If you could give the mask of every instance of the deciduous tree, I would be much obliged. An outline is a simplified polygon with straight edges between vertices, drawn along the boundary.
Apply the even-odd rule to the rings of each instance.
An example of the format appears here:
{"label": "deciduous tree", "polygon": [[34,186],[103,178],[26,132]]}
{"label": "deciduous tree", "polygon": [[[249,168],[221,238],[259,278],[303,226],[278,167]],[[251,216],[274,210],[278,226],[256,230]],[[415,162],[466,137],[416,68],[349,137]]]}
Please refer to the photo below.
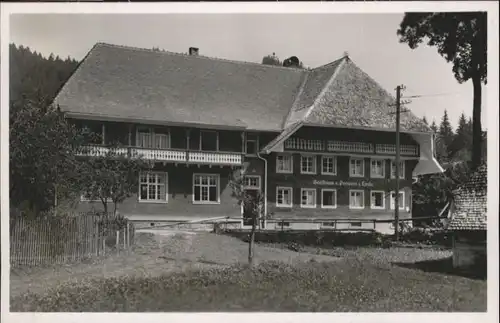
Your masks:
{"label": "deciduous tree", "polygon": [[113,213],[116,214],[118,205],[127,198],[138,192],[140,172],[152,168],[151,164],[141,158],[130,158],[129,154],[122,151],[117,145],[113,145],[104,156],[92,157],[86,158],[81,176],[80,175],[82,192],[88,199],[101,202],[103,206],[104,214],[108,215],[108,203],[113,203]]}
{"label": "deciduous tree", "polygon": [[429,46],[436,47],[439,54],[449,62],[453,62],[453,73],[459,83],[471,80],[473,85],[473,131],[472,154],[472,165],[475,170],[481,163],[481,144],[482,140],[481,119],[481,101],[482,83],[486,84],[487,80],[487,12],[419,13],[406,13],[397,32],[401,42],[408,44],[410,48],[415,49],[425,40]]}

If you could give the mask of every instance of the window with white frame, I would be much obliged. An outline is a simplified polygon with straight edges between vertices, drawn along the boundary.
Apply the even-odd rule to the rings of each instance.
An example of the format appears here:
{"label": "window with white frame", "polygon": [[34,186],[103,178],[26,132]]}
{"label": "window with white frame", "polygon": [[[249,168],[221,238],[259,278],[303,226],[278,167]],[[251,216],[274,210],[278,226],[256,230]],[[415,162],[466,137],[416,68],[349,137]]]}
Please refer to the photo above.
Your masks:
{"label": "window with white frame", "polygon": [[90,196],[93,195],[87,192],[83,192],[80,198],[80,201],[85,202],[101,202],[100,198],[97,197],[93,198]]}
{"label": "window with white frame", "polygon": [[329,175],[336,175],[337,173],[337,160],[335,156],[322,156],[322,174]]}
{"label": "window with white frame", "polygon": [[351,158],[350,161],[350,176],[353,177],[363,177],[364,175],[364,159],[362,158]]}
{"label": "window with white frame", "polygon": [[337,204],[337,191],[334,189],[322,189],[321,192],[321,207],[324,208],[336,208]]}
{"label": "window with white frame", "polygon": [[279,173],[292,173],[293,171],[293,162],[292,155],[283,154],[279,154],[276,158],[276,172]]}
{"label": "window with white frame", "polygon": [[245,175],[243,179],[244,182],[243,185],[245,189],[260,189],[260,179],[261,177],[257,175]]}
{"label": "window with white frame", "polygon": [[301,207],[304,208],[315,208],[316,206],[316,189],[312,188],[302,188],[301,191]]}
{"label": "window with white frame", "polygon": [[291,207],[292,205],[292,188],[290,187],[277,187],[276,194],[276,206],[279,207]]}
{"label": "window with white frame", "polygon": [[137,131],[136,143],[138,147],[145,148],[162,149],[166,149],[170,148],[170,136],[168,131],[159,131],[155,132],[154,128],[138,128]]}
{"label": "window with white frame", "polygon": [[385,161],[382,159],[371,159],[371,169],[370,167],[371,173],[371,177],[374,178],[384,178],[385,176]]}
{"label": "window with white frame", "polygon": [[[399,165],[399,177],[400,179],[404,179],[405,177],[405,163],[404,161],[400,161]],[[395,178],[396,176],[396,163],[395,161],[391,161],[391,178]]]}
{"label": "window with white frame", "polygon": [[301,157],[301,173],[304,174],[316,174],[316,156],[312,155],[304,155],[302,156]]}
{"label": "window with white frame", "polygon": [[[398,202],[400,211],[405,209],[405,196],[404,191],[400,191],[399,193],[399,197]],[[396,196],[394,191],[392,191],[391,194],[391,209],[394,210],[395,208],[395,196]]]}
{"label": "window with white frame", "polygon": [[362,190],[350,190],[349,193],[350,198],[349,201],[349,205],[350,209],[363,209],[364,207],[364,191]]}
{"label": "window with white frame", "polygon": [[168,186],[168,177],[167,173],[163,172],[142,172],[140,175],[140,182],[139,199],[140,201],[155,202],[167,202]]}
{"label": "window with white frame", "polygon": [[193,199],[193,203],[198,204],[208,204],[219,203],[219,179],[220,179],[218,174],[193,174],[193,192],[194,190]]}
{"label": "window with white frame", "polygon": [[259,144],[258,135],[256,134],[246,134],[245,145],[245,150],[246,154],[255,155],[257,154],[259,148]]}
{"label": "window with white frame", "polygon": [[380,191],[372,190],[371,193],[371,209],[385,209],[385,193],[384,191]]}

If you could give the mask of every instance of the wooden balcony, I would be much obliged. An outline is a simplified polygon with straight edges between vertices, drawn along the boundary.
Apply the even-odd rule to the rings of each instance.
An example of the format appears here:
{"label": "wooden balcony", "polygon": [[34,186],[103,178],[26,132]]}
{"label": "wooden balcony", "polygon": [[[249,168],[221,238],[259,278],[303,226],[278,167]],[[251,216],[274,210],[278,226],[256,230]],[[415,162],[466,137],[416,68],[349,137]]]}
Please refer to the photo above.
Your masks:
{"label": "wooden balcony", "polygon": [[[234,152],[216,152],[194,151],[190,151],[178,149],[158,149],[134,147],[122,147],[118,148],[114,148],[114,154],[121,156],[128,156],[132,158],[136,158],[141,157],[146,160],[152,160],[160,162],[165,162],[184,163],[206,165],[218,165],[237,166],[242,165],[243,159],[243,154]],[[111,148],[97,145],[90,145],[84,147],[79,155],[83,156],[98,157],[104,157],[109,153]]]}
{"label": "wooden balcony", "polygon": [[135,148],[131,148],[131,157],[136,158],[140,156],[146,160],[150,160],[170,162],[187,162],[187,152],[182,150],[166,149],[137,148],[133,147]]}
{"label": "wooden balcony", "polygon": [[188,163],[199,164],[224,165],[241,165],[243,160],[242,153],[213,152],[198,152],[190,151],[188,154]]}

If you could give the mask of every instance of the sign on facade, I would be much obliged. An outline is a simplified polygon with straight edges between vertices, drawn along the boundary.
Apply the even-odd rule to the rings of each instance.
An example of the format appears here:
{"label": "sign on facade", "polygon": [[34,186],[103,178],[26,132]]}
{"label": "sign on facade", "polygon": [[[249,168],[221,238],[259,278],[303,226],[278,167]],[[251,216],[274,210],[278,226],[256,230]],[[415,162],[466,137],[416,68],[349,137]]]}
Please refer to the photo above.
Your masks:
{"label": "sign on facade", "polygon": [[330,186],[351,187],[372,187],[375,185],[371,182],[367,181],[348,181],[338,180],[334,181],[320,180],[313,180],[313,185],[323,185]]}

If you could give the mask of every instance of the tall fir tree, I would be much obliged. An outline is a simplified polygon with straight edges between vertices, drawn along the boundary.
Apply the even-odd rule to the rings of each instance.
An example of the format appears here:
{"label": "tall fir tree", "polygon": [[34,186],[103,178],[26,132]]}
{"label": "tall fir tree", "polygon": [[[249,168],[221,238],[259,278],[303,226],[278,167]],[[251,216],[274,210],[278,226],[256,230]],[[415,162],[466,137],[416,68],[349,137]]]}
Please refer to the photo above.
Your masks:
{"label": "tall fir tree", "polygon": [[438,160],[446,164],[449,160],[449,148],[453,140],[454,135],[453,130],[449,121],[449,118],[446,110],[445,109],[439,128],[436,145],[437,155]]}
{"label": "tall fir tree", "polygon": [[470,162],[472,155],[472,128],[469,124],[464,113],[462,113],[460,117],[456,132],[454,136],[453,140],[449,148],[450,157],[456,161],[461,161]]}

